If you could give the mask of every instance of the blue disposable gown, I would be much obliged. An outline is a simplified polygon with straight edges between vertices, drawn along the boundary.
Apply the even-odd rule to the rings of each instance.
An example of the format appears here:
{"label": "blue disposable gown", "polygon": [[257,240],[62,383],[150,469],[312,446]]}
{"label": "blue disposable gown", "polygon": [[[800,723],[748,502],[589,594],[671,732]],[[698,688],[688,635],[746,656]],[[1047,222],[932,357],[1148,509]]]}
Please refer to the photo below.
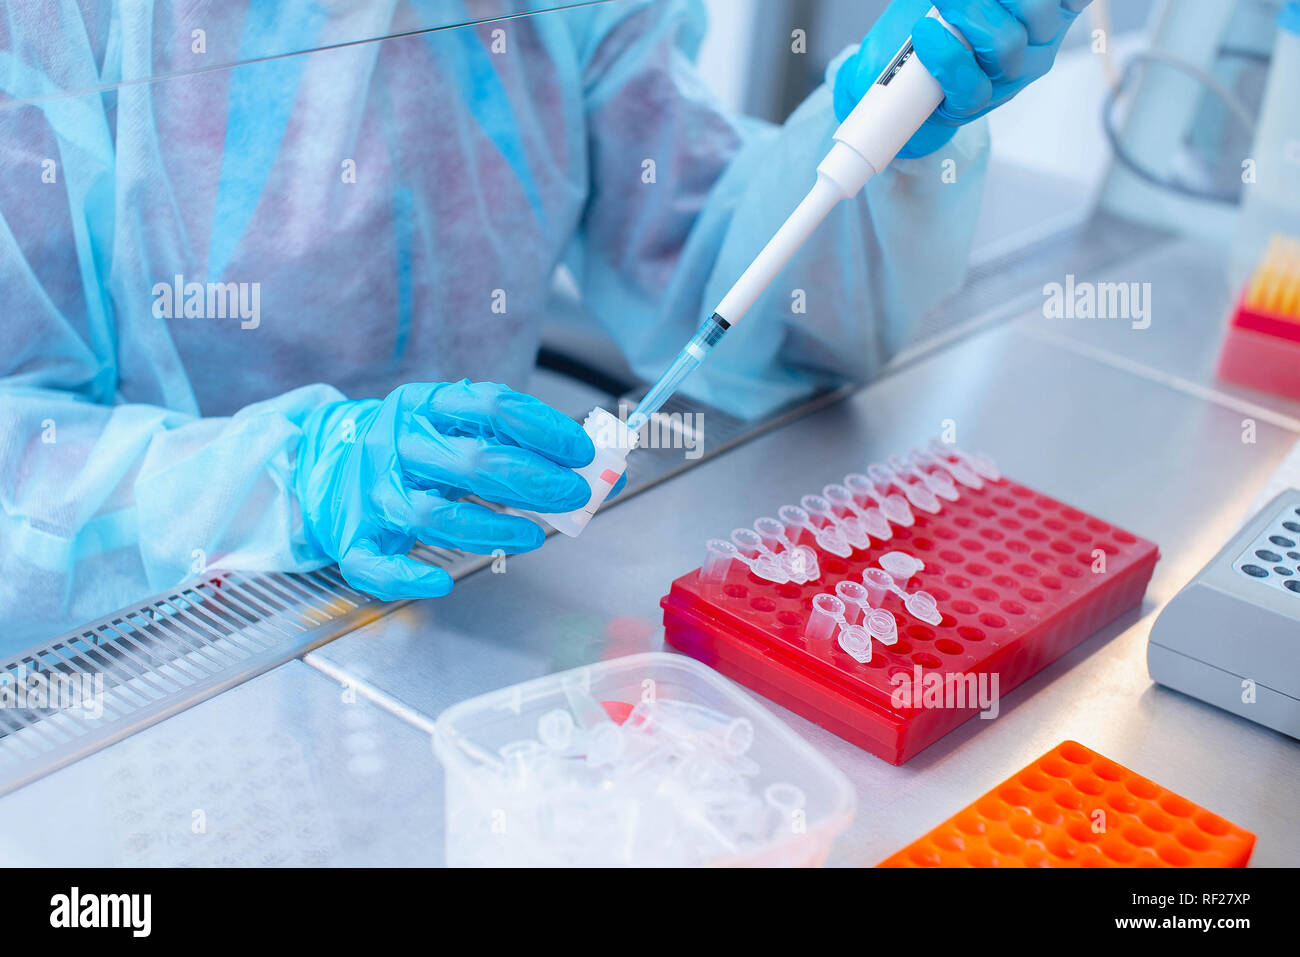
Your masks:
{"label": "blue disposable gown", "polygon": [[[406,380],[492,379],[526,391],[557,266],[569,265],[587,308],[647,380],[661,371],[808,188],[836,124],[824,85],[779,129],[726,114],[691,63],[705,23],[699,2],[632,0],[196,72],[186,5],[136,0],[114,4],[51,0],[7,6],[0,29],[0,196],[0,648],[14,650],[211,568],[306,570],[326,562],[304,537],[292,481],[301,423],[312,409],[341,397],[381,396]],[[987,130],[976,123],[935,156],[898,162],[829,219],[689,385],[698,398],[741,415],[757,415],[833,377],[866,380],[897,349],[910,323],[959,286],[968,256],[987,157]],[[202,9],[209,62],[233,62],[392,31],[402,8],[393,0],[267,3],[230,0]],[[256,319],[191,317],[160,290],[177,282],[206,282],[257,284]],[[186,76],[144,83],[119,80],[188,72]]]}

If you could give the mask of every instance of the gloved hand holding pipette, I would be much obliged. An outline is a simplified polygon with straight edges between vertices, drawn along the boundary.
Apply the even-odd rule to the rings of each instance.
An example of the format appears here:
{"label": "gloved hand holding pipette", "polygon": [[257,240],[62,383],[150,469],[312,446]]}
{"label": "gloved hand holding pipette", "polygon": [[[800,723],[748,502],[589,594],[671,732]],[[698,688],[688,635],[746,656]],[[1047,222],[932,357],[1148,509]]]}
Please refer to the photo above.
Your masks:
{"label": "gloved hand holding pipette", "polygon": [[[1068,27],[1091,0],[938,0],[934,6],[909,0],[894,0],[854,58],[842,65],[836,83],[836,102],[842,123],[834,135],[834,145],[818,167],[812,188],[734,285],[629,417],[629,426],[637,429],[668,399],[746,313],[835,206],[854,196],[899,155],[922,156],[944,145],[956,129],[1005,102],[1049,69]],[[890,57],[881,61],[880,50],[888,50],[891,37],[899,43]],[[911,20],[911,34],[898,39],[899,26]]]}
{"label": "gloved hand holding pipette", "polygon": [[[894,0],[864,39],[858,52],[840,66],[833,95],[838,119],[845,120],[910,35],[917,56],[944,91],[944,100],[898,154],[902,159],[929,155],[946,144],[959,127],[1002,105],[1049,70],[1071,25],[1090,0]],[[972,46],[968,48],[936,20],[926,16],[931,6]]]}

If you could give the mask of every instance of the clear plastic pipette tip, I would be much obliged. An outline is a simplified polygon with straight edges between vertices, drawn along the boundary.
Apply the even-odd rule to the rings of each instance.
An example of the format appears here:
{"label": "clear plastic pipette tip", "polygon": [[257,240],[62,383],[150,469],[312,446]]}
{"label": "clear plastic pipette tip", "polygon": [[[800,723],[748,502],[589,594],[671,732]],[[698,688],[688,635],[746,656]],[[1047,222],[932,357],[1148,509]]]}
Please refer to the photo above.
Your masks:
{"label": "clear plastic pipette tip", "polygon": [[718,343],[731,325],[715,313],[705,321],[695,335],[686,345],[668,369],[652,387],[630,416],[627,423],[629,429],[637,431],[657,412],[676,391],[680,385],[702,362]]}
{"label": "clear plastic pipette tip", "polygon": [[676,391],[679,386],[700,364],[702,360],[685,349],[651,389],[628,418],[627,424],[630,431],[638,431],[666,402]]}

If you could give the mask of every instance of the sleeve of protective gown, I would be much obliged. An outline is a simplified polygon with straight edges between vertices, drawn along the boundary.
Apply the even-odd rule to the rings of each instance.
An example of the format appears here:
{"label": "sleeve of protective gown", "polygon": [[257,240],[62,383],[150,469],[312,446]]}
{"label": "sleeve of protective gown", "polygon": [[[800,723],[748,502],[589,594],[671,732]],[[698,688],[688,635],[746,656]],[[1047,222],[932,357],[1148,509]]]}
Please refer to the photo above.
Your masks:
{"label": "sleeve of protective gown", "polygon": [[[319,405],[342,397],[324,385],[309,387],[246,408],[231,418],[201,418],[150,405],[97,403],[62,389],[16,387],[10,375],[0,387],[0,604],[0,616],[6,623],[0,650],[14,650],[122,606],[215,565],[240,568],[309,569],[326,563],[302,538],[300,517],[290,492],[301,423]],[[55,345],[79,351],[85,344],[48,336],[52,326],[25,319],[19,325],[49,352],[28,358],[60,365]],[[0,285],[13,283],[8,261],[0,269]]]}
{"label": "sleeve of protective gown", "polygon": [[[324,562],[306,543],[290,489],[301,425],[314,408],[342,397],[335,389],[314,385],[247,408],[231,418],[201,419],[165,324],[149,316],[114,315],[111,293],[113,220],[130,214],[114,206],[114,151],[105,114],[97,96],[52,98],[40,106],[0,110],[0,599],[0,652],[16,650],[115,609],[218,563],[245,568],[311,568]],[[97,62],[77,33],[35,32],[58,49],[48,57],[29,49],[25,59],[2,53],[7,39],[0,28],[0,90],[18,99],[48,88],[94,88],[94,75],[40,73],[30,63],[84,64]],[[132,396],[146,395],[153,404],[123,404],[120,397],[129,382]]]}
{"label": "sleeve of protective gown", "polygon": [[[699,2],[630,0],[595,11],[581,41],[585,67],[590,163],[590,197],[573,260],[590,310],[614,336],[638,374],[650,381],[660,374],[809,189],[837,125],[830,93],[842,55],[829,67],[828,80],[779,128],[727,115],[694,71],[693,60],[705,19]],[[866,381],[899,349],[913,323],[959,288],[965,273],[987,169],[988,129],[981,120],[962,129],[946,147],[927,157],[897,161],[868,184],[864,194],[837,207],[743,320],[737,324],[685,386],[686,393],[736,415],[757,416],[830,380]]]}

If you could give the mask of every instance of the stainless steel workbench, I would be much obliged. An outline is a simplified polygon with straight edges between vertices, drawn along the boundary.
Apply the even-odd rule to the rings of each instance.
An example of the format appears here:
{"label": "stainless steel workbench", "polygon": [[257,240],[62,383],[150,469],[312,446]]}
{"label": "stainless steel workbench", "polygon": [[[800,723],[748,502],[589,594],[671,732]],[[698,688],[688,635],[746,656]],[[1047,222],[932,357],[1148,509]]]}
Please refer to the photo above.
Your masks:
{"label": "stainless steel workbench", "polygon": [[[503,574],[483,570],[462,581],[448,599],[415,603],[0,799],[8,863],[438,864],[442,857],[442,775],[428,743],[431,721],[443,708],[475,694],[572,666],[663,646],[659,600],[673,578],[700,563],[703,541],[938,431],[943,419],[955,419],[961,445],[991,452],[1009,475],[1156,541],[1163,555],[1143,605],[1007,695],[996,721],[972,720],[901,768],[892,767],[785,710],[764,702],[845,771],[858,790],[858,817],[832,853],[834,865],[872,865],[1064,738],[1074,738],[1258,833],[1256,865],[1300,865],[1300,743],[1151,683],[1145,668],[1145,640],[1156,612],[1222,545],[1265,480],[1300,436],[1300,406],[1216,384],[1210,374],[1229,297],[1219,250],[1172,240],[1091,279],[1152,282],[1154,315],[1146,331],[1115,320],[1048,321],[1032,288],[1017,317],[983,326],[915,358],[849,399],[758,438],[607,510],[578,541],[553,537],[540,553],[510,558]],[[1244,418],[1256,420],[1256,442],[1242,443]]]}

